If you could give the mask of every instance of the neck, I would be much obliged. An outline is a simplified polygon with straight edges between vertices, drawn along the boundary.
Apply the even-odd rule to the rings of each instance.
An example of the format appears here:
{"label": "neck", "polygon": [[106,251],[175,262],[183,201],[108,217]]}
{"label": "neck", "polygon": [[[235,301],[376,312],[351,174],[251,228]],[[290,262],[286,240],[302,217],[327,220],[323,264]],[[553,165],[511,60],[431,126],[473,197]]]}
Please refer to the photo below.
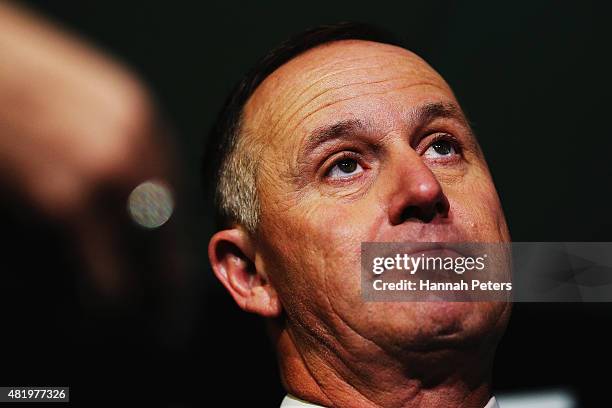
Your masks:
{"label": "neck", "polygon": [[276,333],[281,376],[285,389],[291,394],[306,401],[329,407],[353,406],[368,407],[428,407],[451,406],[482,408],[490,398],[490,375],[494,346],[467,347],[460,350],[404,351],[398,354],[387,353],[368,340],[350,353],[336,344],[304,336],[299,328],[288,326]]}

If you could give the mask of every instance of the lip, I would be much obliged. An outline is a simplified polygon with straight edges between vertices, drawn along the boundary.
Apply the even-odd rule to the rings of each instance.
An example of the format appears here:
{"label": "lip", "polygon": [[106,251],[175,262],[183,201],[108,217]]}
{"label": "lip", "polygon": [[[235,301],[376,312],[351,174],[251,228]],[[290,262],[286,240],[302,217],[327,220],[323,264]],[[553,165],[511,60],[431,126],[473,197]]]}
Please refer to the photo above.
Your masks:
{"label": "lip", "polygon": [[404,251],[402,252],[411,255],[417,254],[450,253],[455,253],[460,256],[464,256],[463,251],[458,248],[459,243],[449,242],[421,242],[413,243],[405,242],[401,244],[404,248],[410,248],[410,251]]}
{"label": "lip", "polygon": [[[451,248],[443,246],[438,246],[430,248],[418,250],[414,250],[410,252],[403,252],[403,254],[413,257],[435,258],[440,258],[442,259],[467,257],[463,253]],[[458,274],[453,271],[433,269],[427,269],[421,266],[421,267],[412,273],[419,274],[424,278],[426,277],[437,282],[451,282],[458,278]]]}
{"label": "lip", "polygon": [[371,232],[364,241],[371,242],[402,243],[414,245],[416,250],[422,246],[449,245],[453,243],[466,243],[473,242],[476,237],[471,231],[456,223],[449,219],[442,223],[437,224],[427,223],[412,223],[408,222],[390,228],[385,224],[376,223],[372,228]]}
{"label": "lip", "polygon": [[405,254],[411,256],[417,256],[422,254],[427,255],[431,255],[457,257],[465,257],[473,255],[469,243],[455,242],[374,242],[363,243],[366,244],[373,244],[381,247],[382,251],[376,254],[377,256],[386,257],[393,257],[398,254]]}
{"label": "lip", "polygon": [[[371,248],[367,250],[367,258],[362,258],[362,267],[369,279],[375,279],[376,275],[370,273],[373,259],[381,257],[394,259],[398,254],[402,259],[405,255],[411,258],[439,258],[443,259],[452,258],[464,258],[472,256],[466,249],[471,249],[465,243],[449,242],[426,242],[404,243],[397,242],[391,243],[383,243],[377,242],[373,244],[379,248]],[[416,270],[405,270],[392,268],[384,271],[385,277],[390,277],[389,273],[394,274],[398,273],[402,274],[407,273],[414,277],[427,278],[437,282],[454,282],[463,275],[450,270],[436,268],[434,263],[434,268],[427,268],[423,263],[418,266]]]}

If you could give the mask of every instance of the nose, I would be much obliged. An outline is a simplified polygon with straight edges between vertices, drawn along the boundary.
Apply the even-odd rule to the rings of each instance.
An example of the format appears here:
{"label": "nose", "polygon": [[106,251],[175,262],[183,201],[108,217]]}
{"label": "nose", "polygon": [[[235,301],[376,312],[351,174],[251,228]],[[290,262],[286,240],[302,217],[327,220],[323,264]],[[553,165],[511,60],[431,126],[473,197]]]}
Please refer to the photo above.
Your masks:
{"label": "nose", "polygon": [[396,185],[393,191],[389,208],[389,220],[392,225],[397,225],[407,222],[431,223],[448,217],[450,206],[449,202],[439,182],[433,173],[415,152],[411,152],[410,158],[402,161],[401,168],[396,174]]}

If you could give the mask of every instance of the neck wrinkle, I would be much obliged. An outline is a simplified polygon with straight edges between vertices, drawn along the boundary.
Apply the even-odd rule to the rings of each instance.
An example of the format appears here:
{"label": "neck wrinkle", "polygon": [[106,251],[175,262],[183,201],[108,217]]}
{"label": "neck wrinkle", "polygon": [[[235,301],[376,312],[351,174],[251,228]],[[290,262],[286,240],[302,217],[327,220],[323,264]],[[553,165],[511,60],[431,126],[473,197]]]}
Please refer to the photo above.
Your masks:
{"label": "neck wrinkle", "polygon": [[[444,378],[432,386],[423,387],[423,381],[408,374],[406,369],[397,369],[403,364],[390,362],[393,367],[381,377],[376,373],[377,367],[370,371],[356,370],[339,355],[330,350],[321,353],[316,342],[309,347],[308,340],[302,341],[299,330],[291,330],[286,326],[278,332],[276,342],[283,385],[288,393],[306,401],[329,407],[395,407],[399,408],[422,407],[456,406],[464,408],[483,408],[490,398],[490,374],[494,349],[485,355],[477,351],[475,356],[468,352],[468,355],[459,355],[455,362],[464,369],[452,371]],[[361,381],[362,377],[368,378],[368,382]]]}

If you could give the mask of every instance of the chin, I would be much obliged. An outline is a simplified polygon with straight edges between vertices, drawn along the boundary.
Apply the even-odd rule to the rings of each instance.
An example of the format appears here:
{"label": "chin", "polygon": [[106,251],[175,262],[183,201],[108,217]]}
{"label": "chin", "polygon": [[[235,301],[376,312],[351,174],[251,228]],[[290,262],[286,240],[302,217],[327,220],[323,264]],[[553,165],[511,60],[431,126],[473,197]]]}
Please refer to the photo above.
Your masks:
{"label": "chin", "polygon": [[379,303],[380,310],[385,319],[381,319],[377,337],[384,339],[393,346],[408,350],[419,351],[433,351],[453,348],[475,346],[491,341],[497,341],[503,332],[508,321],[510,305],[505,303],[497,302],[419,302],[411,303]]}

